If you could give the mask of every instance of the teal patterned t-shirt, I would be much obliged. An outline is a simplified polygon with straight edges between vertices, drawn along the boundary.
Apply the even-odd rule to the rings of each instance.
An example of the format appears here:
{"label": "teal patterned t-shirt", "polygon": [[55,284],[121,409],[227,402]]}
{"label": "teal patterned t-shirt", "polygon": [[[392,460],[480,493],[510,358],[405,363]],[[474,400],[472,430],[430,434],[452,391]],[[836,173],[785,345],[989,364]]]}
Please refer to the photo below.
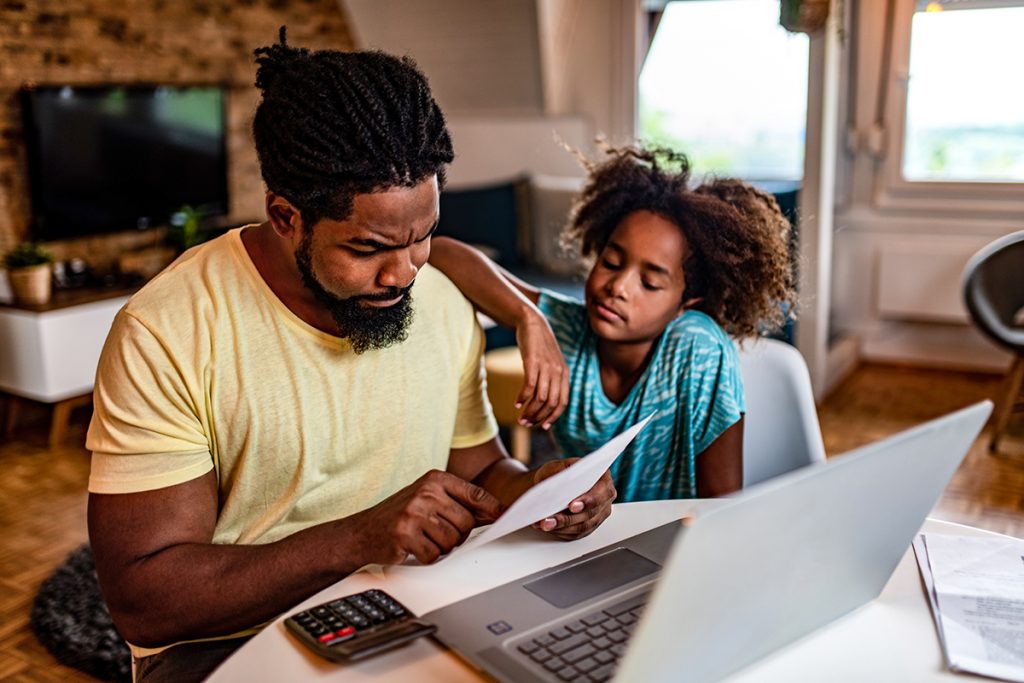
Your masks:
{"label": "teal patterned t-shirt", "polygon": [[619,406],[606,397],[600,379],[596,336],[590,327],[584,304],[551,291],[542,291],[538,307],[549,321],[568,364],[570,395],[565,413],[552,425],[552,432],[565,457],[583,457],[654,411],[656,415],[610,468],[620,502],[688,498],[697,497],[695,459],[729,427],[738,421],[745,409],[738,355],[733,341],[707,314],[688,310],[669,325],[658,341],[649,365]]}

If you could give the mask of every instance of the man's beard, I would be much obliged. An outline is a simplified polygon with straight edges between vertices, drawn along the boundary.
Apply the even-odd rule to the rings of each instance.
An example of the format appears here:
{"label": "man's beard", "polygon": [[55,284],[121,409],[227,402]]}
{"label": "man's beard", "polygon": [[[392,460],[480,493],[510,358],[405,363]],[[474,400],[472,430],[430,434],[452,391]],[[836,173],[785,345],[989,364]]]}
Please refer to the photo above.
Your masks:
{"label": "man's beard", "polygon": [[[382,294],[341,298],[327,291],[313,273],[311,257],[311,236],[307,233],[303,238],[296,253],[296,262],[304,284],[327,309],[345,337],[349,340],[354,352],[360,354],[368,350],[385,348],[406,340],[408,336],[408,327],[413,317],[411,284],[405,288],[391,288]],[[382,308],[364,305],[360,301],[391,300],[401,296],[401,300],[394,305]]]}

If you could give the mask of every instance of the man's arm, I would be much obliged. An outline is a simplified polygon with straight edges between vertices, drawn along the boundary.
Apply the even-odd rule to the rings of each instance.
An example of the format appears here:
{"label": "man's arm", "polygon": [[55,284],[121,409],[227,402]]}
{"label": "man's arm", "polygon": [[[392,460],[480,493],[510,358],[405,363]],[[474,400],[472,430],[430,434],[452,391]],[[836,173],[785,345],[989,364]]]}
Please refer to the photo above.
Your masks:
{"label": "man's arm", "polygon": [[739,420],[728,428],[701,453],[697,455],[695,465],[697,484],[697,494],[699,498],[710,498],[722,496],[741,490],[743,481],[743,437],[744,419],[742,415]]}
{"label": "man's arm", "polygon": [[562,414],[568,402],[569,391],[567,366],[548,322],[536,307],[540,294],[538,290],[510,274],[474,248],[450,238],[436,237],[431,242],[430,264],[445,274],[478,309],[501,325],[514,329],[524,365],[524,385],[516,401],[516,408],[522,408],[520,423],[528,427],[540,424],[545,430]]}
{"label": "man's arm", "polygon": [[182,640],[225,635],[258,625],[368,563],[393,564],[412,554],[427,563],[462,542],[479,520],[492,521],[500,514],[501,504],[481,488],[445,472],[430,472],[378,505],[346,518],[321,524],[265,545],[212,545],[217,513],[216,479],[212,472],[189,482],[157,490],[125,494],[91,494],[89,501],[89,531],[103,593],[118,629],[129,642],[141,646],[159,646]]}

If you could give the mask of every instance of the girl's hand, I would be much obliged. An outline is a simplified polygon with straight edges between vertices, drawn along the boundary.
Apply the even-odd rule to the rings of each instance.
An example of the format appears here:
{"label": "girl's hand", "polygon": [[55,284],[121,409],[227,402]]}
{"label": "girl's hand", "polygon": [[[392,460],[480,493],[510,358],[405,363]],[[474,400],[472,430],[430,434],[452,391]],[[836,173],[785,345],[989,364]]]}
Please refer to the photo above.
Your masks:
{"label": "girl's hand", "polygon": [[525,380],[522,390],[516,400],[516,409],[522,408],[519,423],[527,427],[539,425],[546,431],[565,409],[568,401],[568,369],[552,330],[544,317],[535,309],[516,326],[516,339],[523,360]]}
{"label": "girl's hand", "polygon": [[[617,493],[610,473],[606,471],[594,486],[587,492],[571,501],[563,511],[535,523],[534,528],[551,534],[563,540],[572,540],[586,536],[596,528],[611,514],[612,504],[616,497]],[[579,460],[579,458],[570,458],[550,461],[533,471],[533,483],[535,484],[563,470]]]}

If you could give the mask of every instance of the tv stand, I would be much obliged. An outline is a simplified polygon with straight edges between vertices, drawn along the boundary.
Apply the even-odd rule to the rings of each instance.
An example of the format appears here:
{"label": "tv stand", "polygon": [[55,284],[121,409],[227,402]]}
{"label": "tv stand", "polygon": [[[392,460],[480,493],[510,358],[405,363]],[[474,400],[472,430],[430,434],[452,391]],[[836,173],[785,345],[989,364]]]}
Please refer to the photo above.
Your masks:
{"label": "tv stand", "polygon": [[64,438],[71,412],[77,406],[89,405],[100,353],[115,315],[138,287],[59,289],[46,305],[0,304],[0,390],[6,394],[7,412],[4,429],[8,436],[12,433],[23,401],[32,400],[54,405],[49,438],[51,447],[59,444]]}

